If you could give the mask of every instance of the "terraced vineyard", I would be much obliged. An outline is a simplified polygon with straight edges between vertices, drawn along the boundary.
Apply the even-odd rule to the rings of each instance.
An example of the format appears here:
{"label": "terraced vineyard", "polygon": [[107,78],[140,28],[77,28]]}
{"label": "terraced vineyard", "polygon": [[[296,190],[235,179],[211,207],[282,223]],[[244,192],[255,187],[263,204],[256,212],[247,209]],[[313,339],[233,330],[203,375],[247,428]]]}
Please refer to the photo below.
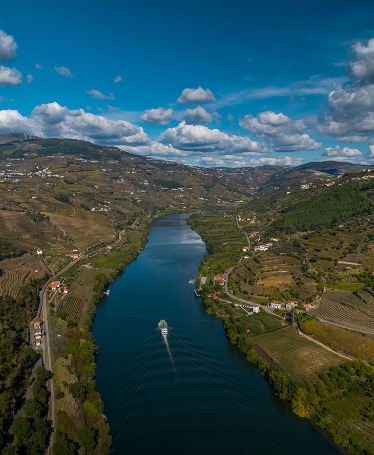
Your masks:
{"label": "terraced vineyard", "polygon": [[66,297],[61,303],[61,307],[60,309],[66,313],[68,319],[78,322],[78,326],[84,325],[84,319],[93,298],[93,289],[95,276],[99,272],[109,275],[112,271],[108,269],[100,268],[99,270],[93,267],[86,267],[76,264],[73,271],[75,276],[69,288],[69,291]]}
{"label": "terraced vineyard", "polygon": [[[257,350],[259,348],[267,353],[272,363],[274,362],[279,365],[283,365],[281,369],[287,374],[298,379],[304,379],[314,377],[319,373],[326,370],[333,365],[340,365],[344,360],[336,354],[298,335],[294,328],[289,327],[279,331],[266,334],[253,338],[253,342]],[[261,352],[262,357],[264,352]]]}
{"label": "terraced vineyard", "polygon": [[33,278],[42,278],[48,272],[41,258],[27,254],[20,257],[7,259],[0,262],[0,269],[2,272],[0,276],[0,295],[4,296],[9,295],[15,298],[20,287],[25,284]]}
{"label": "terraced vineyard", "polygon": [[68,319],[81,322],[82,315],[84,315],[92,299],[92,287],[97,270],[93,268],[89,268],[81,267],[79,273],[73,281],[69,288],[69,292],[63,303],[61,308],[66,314]]}
{"label": "terraced vineyard", "polygon": [[313,315],[325,319],[329,321],[359,330],[370,331],[374,333],[374,296],[367,291],[363,291],[357,294],[345,291],[328,289],[324,294],[322,299],[316,307],[307,311]]}
{"label": "terraced vineyard", "polygon": [[[268,303],[271,299],[280,300],[296,299],[302,301],[312,296],[316,293],[317,287],[316,282],[312,279],[304,275],[301,269],[302,264],[300,260],[292,257],[278,256],[268,252],[264,254],[259,254],[244,261],[232,272],[230,276],[232,280],[240,284],[240,288],[244,298],[248,294],[253,299],[259,303]],[[292,294],[289,292],[292,288]]]}

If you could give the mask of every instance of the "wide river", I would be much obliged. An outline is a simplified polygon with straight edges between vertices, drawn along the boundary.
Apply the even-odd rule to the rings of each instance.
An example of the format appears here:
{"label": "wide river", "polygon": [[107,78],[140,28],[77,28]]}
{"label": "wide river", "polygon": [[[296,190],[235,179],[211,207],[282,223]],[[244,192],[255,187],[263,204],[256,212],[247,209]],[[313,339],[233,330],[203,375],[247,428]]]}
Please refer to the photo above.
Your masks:
{"label": "wide river", "polygon": [[[97,359],[97,387],[102,396],[113,439],[112,453],[128,455],[228,455],[235,454],[268,455],[331,455],[341,453],[306,421],[293,415],[287,403],[279,398],[264,379],[226,339],[222,323],[206,313],[200,299],[195,297],[190,280],[196,277],[199,263],[207,252],[202,239],[186,224],[187,214],[167,216],[151,225],[147,246],[138,257],[110,287],[110,294],[98,307],[94,325],[94,335],[99,348]],[[161,318],[165,318],[171,328],[166,342],[156,327]]]}

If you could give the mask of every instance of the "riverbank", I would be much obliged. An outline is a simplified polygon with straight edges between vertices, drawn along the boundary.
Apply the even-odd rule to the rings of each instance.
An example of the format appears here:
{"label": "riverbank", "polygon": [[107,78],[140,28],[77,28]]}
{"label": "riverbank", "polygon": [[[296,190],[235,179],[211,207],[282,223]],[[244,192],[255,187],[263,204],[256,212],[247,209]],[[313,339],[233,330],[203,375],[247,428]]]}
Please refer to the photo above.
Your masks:
{"label": "riverbank", "polygon": [[[299,335],[287,320],[281,320],[261,311],[257,314],[245,312],[235,304],[235,298],[245,299],[250,292],[256,297],[256,304],[269,302],[264,297],[263,287],[270,289],[269,281],[261,280],[256,284],[254,269],[259,276],[265,263],[271,271],[276,270],[274,261],[263,255],[243,258],[242,249],[247,240],[238,227],[234,217],[220,214],[212,214],[208,217],[195,217],[192,221],[192,226],[206,242],[211,255],[200,264],[199,276],[204,278],[200,293],[203,299],[208,313],[216,316],[224,325],[228,339],[244,353],[248,361],[255,364],[282,398],[288,401],[294,413],[301,417],[312,421],[329,434],[335,443],[353,454],[374,453],[374,412],[373,397],[374,369],[369,365],[358,360],[350,362],[332,349],[326,349],[323,345]],[[214,278],[238,264],[240,270],[228,284],[231,297],[227,298],[224,287]],[[286,268],[288,256],[283,252],[277,260]],[[303,325],[303,317],[300,313],[299,325]],[[286,292],[292,294],[290,284]],[[290,251],[290,261],[295,261]],[[276,288],[274,284],[271,292],[275,293]],[[246,259],[251,265],[246,267]],[[283,272],[282,279],[286,280]]]}
{"label": "riverbank", "polygon": [[137,256],[146,243],[149,223],[145,222],[135,231],[130,231],[121,243],[109,249],[100,248],[100,255],[94,251],[75,264],[73,268],[60,276],[59,281],[69,286],[69,293],[55,308],[51,308],[50,339],[53,361],[53,367],[57,421],[53,449],[54,453],[74,454],[78,447],[87,453],[106,455],[110,453],[111,439],[109,425],[104,414],[104,404],[96,388],[96,359],[97,347],[91,332],[98,302],[104,297],[104,291]]}

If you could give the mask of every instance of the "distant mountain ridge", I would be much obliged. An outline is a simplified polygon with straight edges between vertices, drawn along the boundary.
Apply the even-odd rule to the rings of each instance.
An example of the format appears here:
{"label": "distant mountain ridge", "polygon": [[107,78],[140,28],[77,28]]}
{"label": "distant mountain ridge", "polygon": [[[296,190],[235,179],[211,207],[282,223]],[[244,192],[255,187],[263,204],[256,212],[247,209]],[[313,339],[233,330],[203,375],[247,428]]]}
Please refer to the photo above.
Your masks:
{"label": "distant mountain ridge", "polygon": [[[310,162],[296,167],[273,165],[237,168],[201,168],[164,160],[150,158],[126,152],[118,148],[99,145],[77,139],[44,138],[18,133],[0,134],[0,161],[12,159],[23,159],[26,167],[26,161],[37,158],[41,160],[46,159],[51,166],[49,158],[53,157],[70,158],[88,160],[96,164],[107,165],[111,161],[127,165],[146,167],[170,174],[171,170],[187,172],[192,176],[198,175],[200,180],[209,188],[212,184],[212,178],[227,188],[227,184],[235,193],[242,191],[245,196],[266,194],[274,190],[286,188],[293,185],[307,183],[315,180],[341,176],[347,173],[357,173],[369,168],[370,166],[334,161]],[[157,180],[170,181],[169,175],[161,178],[158,174]]]}

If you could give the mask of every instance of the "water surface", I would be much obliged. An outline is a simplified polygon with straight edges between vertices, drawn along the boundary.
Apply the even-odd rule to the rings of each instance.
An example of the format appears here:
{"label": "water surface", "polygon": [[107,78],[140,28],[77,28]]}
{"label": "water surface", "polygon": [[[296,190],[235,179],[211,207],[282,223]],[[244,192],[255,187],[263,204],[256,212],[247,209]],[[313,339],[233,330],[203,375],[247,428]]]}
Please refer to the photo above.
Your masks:
{"label": "water surface", "polygon": [[[110,287],[110,295],[99,305],[94,324],[94,334],[99,350],[97,358],[97,387],[102,396],[113,439],[112,449],[114,454],[210,455],[245,453],[253,455],[276,454],[331,455],[340,453],[317,431],[307,422],[292,414],[287,403],[279,399],[263,378],[226,339],[221,322],[206,313],[201,302],[193,293],[194,286],[188,282],[196,276],[200,261],[207,252],[199,236],[186,225],[187,214],[166,217],[152,224],[147,245],[140,255]],[[157,328],[160,318],[166,319],[170,328],[168,339],[164,340]]]}

